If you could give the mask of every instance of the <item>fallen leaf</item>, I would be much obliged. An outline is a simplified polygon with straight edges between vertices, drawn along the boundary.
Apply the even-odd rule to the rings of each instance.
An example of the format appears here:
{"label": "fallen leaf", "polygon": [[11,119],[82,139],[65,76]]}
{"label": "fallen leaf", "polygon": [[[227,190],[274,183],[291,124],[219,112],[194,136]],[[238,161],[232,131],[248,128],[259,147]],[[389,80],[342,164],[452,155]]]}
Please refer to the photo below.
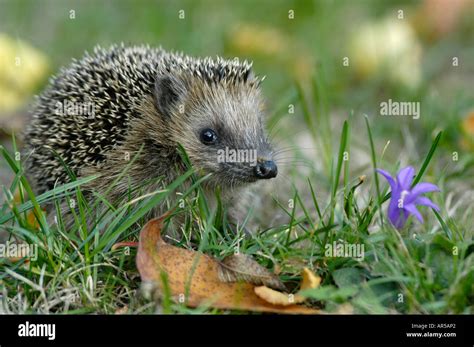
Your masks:
{"label": "fallen leaf", "polygon": [[470,136],[474,136],[474,110],[471,110],[465,118],[462,123],[462,127],[465,133]]}
{"label": "fallen leaf", "polygon": [[291,314],[315,314],[321,311],[298,305],[274,305],[262,299],[255,293],[253,284],[241,281],[232,283],[222,282],[219,278],[219,263],[211,257],[201,253],[176,247],[168,244],[162,239],[160,235],[164,220],[167,214],[159,218],[149,221],[141,231],[136,261],[142,281],[147,285],[153,283],[159,293],[166,291],[170,293],[173,300],[183,302],[190,307],[196,307],[206,305],[221,309],[230,309]]}
{"label": "fallen leaf", "polygon": [[118,242],[113,245],[112,244],[111,250],[114,251],[120,248],[127,247],[136,247],[138,246],[138,242],[130,241],[126,241],[122,242]]}
{"label": "fallen leaf", "polygon": [[115,311],[116,316],[117,315],[127,314],[129,309],[127,305],[124,306],[119,308]]}
{"label": "fallen leaf", "polygon": [[[26,220],[29,226],[36,230],[40,230],[40,225],[36,217],[34,209],[32,209],[26,212]],[[21,204],[23,201],[22,197],[19,190],[16,190],[16,191],[14,195],[13,200],[15,204]],[[42,209],[43,213],[47,213],[45,209]]]}
{"label": "fallen leaf", "polygon": [[305,301],[305,298],[299,295],[284,293],[275,290],[264,286],[255,287],[254,292],[255,290],[256,295],[266,301],[272,303],[270,304],[277,305],[286,306],[301,303]]}
{"label": "fallen leaf", "polygon": [[470,110],[464,118],[461,124],[462,133],[463,137],[462,135],[460,142],[463,149],[470,150],[474,150],[474,110]]}
{"label": "fallen leaf", "polygon": [[337,314],[354,314],[354,310],[353,306],[349,303],[345,303],[338,306],[336,311],[334,312]]}
{"label": "fallen leaf", "polygon": [[310,270],[308,268],[304,268],[302,274],[302,285],[301,283],[300,291],[309,289],[313,289],[318,288],[321,282],[321,277],[316,275]]}
{"label": "fallen leaf", "polygon": [[278,275],[282,273],[282,269],[280,265],[279,264],[275,264],[274,267],[273,271],[275,275]]}
{"label": "fallen leaf", "polygon": [[276,275],[256,262],[251,256],[239,253],[231,255],[223,259],[220,263],[218,274],[220,280],[224,282],[234,282],[243,281],[251,283],[255,285],[265,285],[265,286],[281,290],[286,290],[285,286]]}
{"label": "fallen leaf", "polygon": [[261,298],[275,305],[281,305],[285,306],[293,304],[297,304],[305,302],[307,298],[299,293],[304,290],[313,289],[317,288],[321,282],[321,278],[315,275],[312,271],[305,267],[302,272],[302,282],[299,291],[295,294],[291,294],[279,292],[270,288],[263,286],[255,288],[255,293]]}
{"label": "fallen leaf", "polygon": [[24,260],[24,263],[25,265],[30,263],[30,260],[28,259],[23,258],[25,257],[6,257],[6,259],[10,261],[12,263],[16,263],[22,261],[20,260]]}

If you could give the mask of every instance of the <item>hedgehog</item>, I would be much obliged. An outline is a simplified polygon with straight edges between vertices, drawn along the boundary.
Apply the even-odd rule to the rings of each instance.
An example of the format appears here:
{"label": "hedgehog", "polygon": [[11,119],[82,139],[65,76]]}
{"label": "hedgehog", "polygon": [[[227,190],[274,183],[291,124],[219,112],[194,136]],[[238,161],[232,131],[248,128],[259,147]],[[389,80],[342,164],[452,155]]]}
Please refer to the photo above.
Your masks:
{"label": "hedgehog", "polygon": [[[273,157],[274,152],[264,128],[264,103],[260,86],[263,80],[252,72],[252,63],[235,58],[229,60],[219,57],[197,58],[148,46],[128,46],[121,44],[109,48],[95,47],[92,54],[86,53],[80,60],[75,60],[50,79],[48,86],[36,99],[31,112],[32,118],[24,135],[27,175],[38,195],[71,180],[69,170],[78,178],[94,175],[99,177],[83,187],[85,195],[90,197],[94,191],[105,194],[113,204],[136,187],[142,187],[141,193],[150,193],[169,184],[185,172],[186,167],[179,149],[184,149],[193,167],[200,176],[209,175],[203,184],[204,193],[211,202],[215,199],[215,191],[219,189],[226,206],[238,206],[244,191],[253,183],[277,176],[278,169]],[[164,212],[164,206],[158,206],[151,211],[156,216]],[[132,157],[132,162],[125,175],[120,176]],[[236,153],[246,153],[245,160],[235,157]],[[110,183],[118,179],[111,190]],[[69,209],[63,206],[63,212],[67,214]]]}

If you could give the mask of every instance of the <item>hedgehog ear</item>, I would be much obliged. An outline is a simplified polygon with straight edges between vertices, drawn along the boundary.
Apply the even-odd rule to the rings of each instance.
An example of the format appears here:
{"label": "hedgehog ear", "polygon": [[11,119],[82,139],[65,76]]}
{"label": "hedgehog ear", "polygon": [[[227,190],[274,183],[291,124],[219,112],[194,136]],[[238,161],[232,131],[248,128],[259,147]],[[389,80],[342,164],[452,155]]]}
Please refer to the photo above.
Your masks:
{"label": "hedgehog ear", "polygon": [[155,82],[155,104],[160,114],[164,116],[169,116],[173,108],[178,106],[181,101],[186,93],[186,89],[183,82],[180,78],[175,76],[163,75],[159,75]]}

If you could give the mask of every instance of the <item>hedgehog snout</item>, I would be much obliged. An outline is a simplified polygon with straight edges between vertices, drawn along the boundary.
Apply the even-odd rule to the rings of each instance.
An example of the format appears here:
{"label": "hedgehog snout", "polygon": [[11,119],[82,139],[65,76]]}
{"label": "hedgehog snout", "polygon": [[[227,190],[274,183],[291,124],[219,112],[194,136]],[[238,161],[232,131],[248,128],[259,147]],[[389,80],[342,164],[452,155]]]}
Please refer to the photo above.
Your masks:
{"label": "hedgehog snout", "polygon": [[259,161],[258,161],[254,168],[254,172],[255,176],[256,177],[260,179],[268,179],[276,177],[278,172],[278,168],[276,164],[273,160],[261,160]]}

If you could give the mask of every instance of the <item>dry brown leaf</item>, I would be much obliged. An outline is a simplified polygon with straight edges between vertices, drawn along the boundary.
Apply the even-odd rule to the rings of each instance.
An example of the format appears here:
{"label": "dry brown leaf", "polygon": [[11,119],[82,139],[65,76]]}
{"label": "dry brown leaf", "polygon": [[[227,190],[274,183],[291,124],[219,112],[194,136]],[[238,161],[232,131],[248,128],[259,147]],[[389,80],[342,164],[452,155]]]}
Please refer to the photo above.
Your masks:
{"label": "dry brown leaf", "polygon": [[302,282],[300,287],[300,291],[309,289],[313,289],[318,288],[321,282],[321,277],[316,275],[310,270],[308,268],[304,268],[302,272]]}
{"label": "dry brown leaf", "polygon": [[465,118],[462,123],[462,127],[466,135],[474,137],[474,110],[471,110]]}
{"label": "dry brown leaf", "polygon": [[117,309],[116,310],[114,313],[117,315],[127,314],[129,309],[128,305],[126,305]]}
{"label": "dry brown leaf", "polygon": [[[167,287],[174,299],[186,297],[185,305],[192,307],[207,305],[217,308],[293,314],[317,314],[319,310],[297,305],[273,305],[257,296],[254,291],[255,286],[249,283],[242,282],[234,283],[226,283],[221,281],[218,276],[219,264],[212,258],[204,254],[176,247],[165,243],[160,234],[166,215],[147,223],[141,231],[136,261],[143,283],[153,283],[159,288],[163,288],[163,277],[167,278]],[[163,272],[167,276],[162,276]]]}
{"label": "dry brown leaf", "polygon": [[261,286],[259,287],[255,287],[254,291],[259,297],[268,302],[274,305],[288,306],[304,302],[305,298],[297,294],[295,295],[293,294],[283,293],[267,287],[265,286]]}
{"label": "dry brown leaf", "polygon": [[279,275],[283,272],[282,271],[281,265],[277,264],[275,264],[274,267],[273,271],[275,275]]}
{"label": "dry brown leaf", "polygon": [[120,248],[128,247],[132,247],[134,248],[138,246],[138,242],[130,241],[126,241],[122,242],[118,242],[112,245],[111,250],[114,251]]}
{"label": "dry brown leaf", "polygon": [[6,259],[12,263],[16,263],[21,261],[24,260],[24,265],[29,264],[30,260],[28,259],[23,258],[25,257],[7,257]]}
{"label": "dry brown leaf", "polygon": [[[26,219],[29,226],[36,230],[40,230],[40,225],[36,217],[34,209],[33,209],[26,212]],[[14,195],[13,200],[15,204],[21,204],[23,201],[19,190],[16,190],[15,194]],[[42,209],[43,213],[46,213],[46,209]]]}
{"label": "dry brown leaf", "polygon": [[290,294],[279,292],[265,286],[257,287],[255,289],[255,293],[261,298],[273,304],[287,306],[287,305],[303,303],[307,299],[299,293],[302,291],[309,289],[314,289],[318,287],[321,282],[321,278],[313,273],[312,271],[305,267],[302,272],[302,280],[301,284],[300,289],[296,294]]}
{"label": "dry brown leaf", "polygon": [[464,149],[470,150],[474,150],[474,110],[470,110],[467,115],[462,122],[461,125],[463,137],[461,139],[461,144]]}
{"label": "dry brown leaf", "polygon": [[338,314],[354,314],[354,310],[353,306],[349,303],[345,303],[338,306],[337,309],[335,313]]}
{"label": "dry brown leaf", "polygon": [[224,282],[234,282],[243,281],[251,283],[255,285],[265,285],[265,286],[281,290],[286,290],[285,286],[276,275],[257,263],[251,256],[244,254],[233,254],[223,259],[219,264],[218,275],[220,280]]}

